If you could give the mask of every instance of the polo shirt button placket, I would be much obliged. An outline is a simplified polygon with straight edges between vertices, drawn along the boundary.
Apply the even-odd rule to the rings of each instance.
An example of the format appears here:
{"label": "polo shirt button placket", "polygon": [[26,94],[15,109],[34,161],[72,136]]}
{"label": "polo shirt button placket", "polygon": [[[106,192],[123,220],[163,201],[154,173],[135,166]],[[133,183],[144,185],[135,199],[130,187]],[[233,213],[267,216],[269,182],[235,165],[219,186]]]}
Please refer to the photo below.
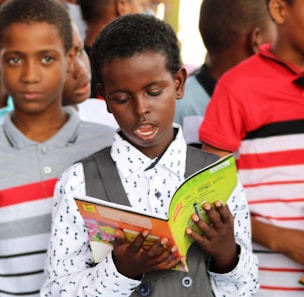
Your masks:
{"label": "polo shirt button placket", "polygon": [[44,169],[44,173],[46,174],[50,174],[52,171],[51,167],[47,166],[45,166]]}

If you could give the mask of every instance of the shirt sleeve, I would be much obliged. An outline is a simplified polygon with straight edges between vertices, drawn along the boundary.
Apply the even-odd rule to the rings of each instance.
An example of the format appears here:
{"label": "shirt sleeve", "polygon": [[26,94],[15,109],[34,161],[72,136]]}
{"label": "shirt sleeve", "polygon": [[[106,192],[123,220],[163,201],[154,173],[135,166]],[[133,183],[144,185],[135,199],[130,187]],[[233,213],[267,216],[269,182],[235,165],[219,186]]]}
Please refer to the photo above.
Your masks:
{"label": "shirt sleeve", "polygon": [[117,272],[110,252],[99,264],[95,265],[89,244],[87,231],[83,220],[78,210],[73,198],[78,195],[85,195],[85,187],[83,169],[82,164],[78,163],[69,168],[61,177],[56,185],[54,199],[54,207],[52,217],[52,229],[45,270],[47,278],[41,290],[41,296],[76,296],[80,297],[91,296],[130,296],[133,292],[140,282],[126,277]]}
{"label": "shirt sleeve", "polygon": [[240,251],[238,264],[231,272],[223,274],[219,274],[209,271],[212,289],[216,297],[245,297],[254,296],[259,287],[258,276],[258,264],[257,257],[252,253],[251,232],[250,215],[248,205],[243,188],[239,181],[228,202],[229,208],[234,217],[234,230],[236,242],[240,247]]}

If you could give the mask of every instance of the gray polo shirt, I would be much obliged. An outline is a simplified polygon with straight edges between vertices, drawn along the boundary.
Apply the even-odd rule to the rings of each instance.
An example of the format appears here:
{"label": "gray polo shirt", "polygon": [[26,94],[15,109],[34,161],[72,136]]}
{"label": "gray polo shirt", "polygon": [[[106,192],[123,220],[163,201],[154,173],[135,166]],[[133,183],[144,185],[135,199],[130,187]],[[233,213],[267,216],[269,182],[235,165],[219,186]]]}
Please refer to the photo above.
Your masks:
{"label": "gray polo shirt", "polygon": [[45,260],[45,253],[48,245],[51,226],[51,213],[53,205],[53,191],[58,176],[73,163],[112,143],[114,132],[113,128],[94,123],[81,121],[76,110],[71,107],[64,107],[70,118],[57,133],[47,141],[40,143],[30,140],[18,130],[12,122],[10,113],[5,116],[3,124],[0,128],[0,253],[0,276],[1,292],[14,293],[33,293],[26,296],[39,296],[38,292],[44,279],[43,271]]}

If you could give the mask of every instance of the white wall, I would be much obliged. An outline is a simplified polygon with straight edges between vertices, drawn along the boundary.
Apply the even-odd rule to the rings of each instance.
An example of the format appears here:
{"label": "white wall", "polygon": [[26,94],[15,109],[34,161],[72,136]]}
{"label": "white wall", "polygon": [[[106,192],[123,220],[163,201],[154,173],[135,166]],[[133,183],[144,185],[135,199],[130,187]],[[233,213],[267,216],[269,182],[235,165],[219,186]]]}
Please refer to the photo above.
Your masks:
{"label": "white wall", "polygon": [[199,67],[203,62],[205,58],[206,51],[205,49],[199,33],[198,27],[199,11],[202,0],[180,0],[179,26],[178,37],[182,43],[181,53],[184,64],[189,65],[190,70],[195,67]]}

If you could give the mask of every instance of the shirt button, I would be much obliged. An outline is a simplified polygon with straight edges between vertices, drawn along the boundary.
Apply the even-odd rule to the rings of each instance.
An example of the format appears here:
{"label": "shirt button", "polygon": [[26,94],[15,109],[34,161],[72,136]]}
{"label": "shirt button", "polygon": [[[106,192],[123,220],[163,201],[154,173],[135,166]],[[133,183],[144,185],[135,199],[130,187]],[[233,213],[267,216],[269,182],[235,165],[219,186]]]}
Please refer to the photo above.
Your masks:
{"label": "shirt button", "polygon": [[149,285],[147,284],[143,284],[139,287],[138,292],[140,296],[149,296],[151,293],[151,289]]}
{"label": "shirt button", "polygon": [[42,153],[46,153],[47,149],[46,147],[42,146],[41,149]]}
{"label": "shirt button", "polygon": [[44,173],[46,174],[50,174],[52,171],[51,167],[47,166],[45,166],[44,169]]}
{"label": "shirt button", "polygon": [[185,277],[183,277],[181,282],[183,287],[188,288],[192,286],[193,281],[191,277],[187,276]]}

